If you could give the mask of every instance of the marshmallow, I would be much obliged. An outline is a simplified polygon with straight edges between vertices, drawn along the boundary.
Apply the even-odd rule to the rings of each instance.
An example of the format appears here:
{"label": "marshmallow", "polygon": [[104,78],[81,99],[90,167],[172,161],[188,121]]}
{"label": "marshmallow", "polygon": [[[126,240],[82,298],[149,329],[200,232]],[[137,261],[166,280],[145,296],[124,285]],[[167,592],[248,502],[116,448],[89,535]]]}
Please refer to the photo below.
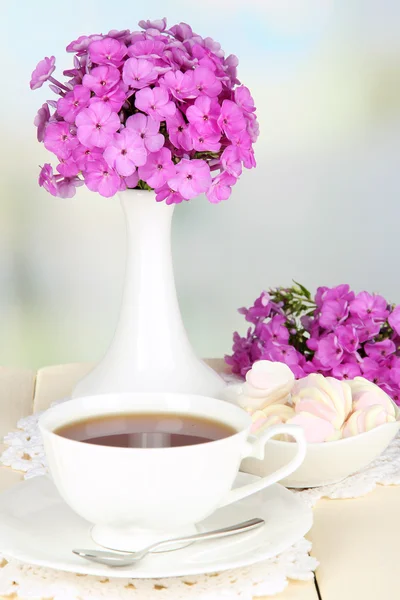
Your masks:
{"label": "marshmallow", "polygon": [[354,412],[348,419],[344,425],[342,431],[343,438],[346,438],[366,432],[383,424],[393,422],[396,420],[394,416],[389,414],[381,405],[375,405],[373,406],[367,406]]}
{"label": "marshmallow", "polygon": [[294,375],[288,366],[282,363],[262,360],[253,364],[252,369],[246,374],[246,381],[237,397],[237,401],[240,406],[251,413],[276,403],[285,404],[289,399],[289,395],[294,383]]}
{"label": "marshmallow", "polygon": [[362,377],[357,377],[353,380],[348,382],[352,392],[353,404],[353,409],[357,411],[374,405],[380,405],[385,409],[387,413],[394,417],[396,416],[396,410],[395,405],[387,393],[382,390],[379,386]]}
{"label": "marshmallow", "polygon": [[304,411],[297,414],[286,422],[289,424],[294,424],[302,427],[307,441],[309,443],[319,443],[334,440],[332,439],[337,439],[338,433],[335,429],[332,423],[309,412]]}
{"label": "marshmallow", "polygon": [[261,410],[255,411],[252,416],[252,422],[251,433],[259,433],[264,430],[273,425],[284,423],[290,418],[295,415],[293,408],[289,406],[281,404],[274,404],[276,405],[269,406]]}
{"label": "marshmallow", "polygon": [[325,377],[320,374],[312,374],[300,380],[294,385],[292,400],[296,413],[307,412],[330,422],[336,430],[340,430],[345,420],[351,412],[352,408],[351,389],[347,383],[331,377]]}

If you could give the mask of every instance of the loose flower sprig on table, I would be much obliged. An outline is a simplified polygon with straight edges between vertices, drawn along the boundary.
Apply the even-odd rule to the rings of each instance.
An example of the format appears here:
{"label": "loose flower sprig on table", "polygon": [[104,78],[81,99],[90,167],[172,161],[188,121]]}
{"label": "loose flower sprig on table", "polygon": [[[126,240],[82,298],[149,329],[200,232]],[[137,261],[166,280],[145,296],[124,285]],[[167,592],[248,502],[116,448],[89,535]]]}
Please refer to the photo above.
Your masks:
{"label": "loose flower sprig on table", "polygon": [[382,296],[364,291],[356,295],[346,283],[333,288],[320,287],[313,298],[308,290],[298,283],[289,288],[274,288],[262,293],[251,308],[238,309],[251,324],[244,338],[235,331],[233,339],[233,353],[225,359],[235,373],[244,376],[255,361],[262,359],[286,363],[290,367],[296,378],[301,378],[310,373],[319,373],[339,379],[353,379],[358,376],[362,376],[380,386],[400,406],[400,306],[391,305]]}
{"label": "loose flower sprig on table", "polygon": [[166,19],[155,21],[140,21],[139,25],[144,31],[111,31],[106,35],[81,36],[67,46],[67,51],[75,54],[73,68],[62,72],[68,80],[60,81],[53,76],[55,69],[55,56],[41,60],[33,72],[30,84],[31,89],[38,89],[47,81],[59,100],[47,100],[39,110],[35,120],[38,140],[57,157],[56,175],[48,162],[41,169],[39,184],[54,196],[73,197],[78,186],[85,184],[89,189],[107,197],[127,188],[155,189],[157,201],[164,201],[168,204],[179,203],[205,192],[210,202],[217,203],[228,198],[244,166],[249,169],[255,166],[253,146],[259,132],[253,99],[247,87],[241,85],[237,77],[238,58],[233,55],[226,57],[219,43],[208,37],[204,38],[193,32],[190,26],[183,23],[167,28]]}

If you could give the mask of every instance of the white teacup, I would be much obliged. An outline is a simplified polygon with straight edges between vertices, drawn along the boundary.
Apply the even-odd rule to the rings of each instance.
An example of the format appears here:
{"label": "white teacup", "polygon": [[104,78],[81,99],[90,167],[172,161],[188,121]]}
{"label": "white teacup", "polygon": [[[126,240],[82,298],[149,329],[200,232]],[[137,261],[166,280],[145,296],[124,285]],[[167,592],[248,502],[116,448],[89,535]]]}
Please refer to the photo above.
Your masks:
{"label": "white teacup", "polygon": [[[221,400],[194,395],[158,394],[112,394],[80,398],[68,401],[46,411],[40,419],[39,423],[51,476],[61,496],[74,511],[92,524],[92,540],[105,547],[122,550],[135,550],[155,541],[194,533],[197,524],[219,508],[246,497],[267,487],[286,477],[296,470],[304,460],[306,447],[302,429],[294,425],[278,425],[270,428],[257,438],[250,435],[251,418],[243,409]],[[54,433],[58,428],[87,418],[105,415],[145,413],[181,414],[212,419],[232,427],[238,432],[223,439],[194,445],[166,448],[123,448],[89,444],[65,438]],[[263,459],[265,442],[278,434],[292,434],[298,445],[296,455],[287,465],[253,483],[231,490],[242,460],[247,457]]]}

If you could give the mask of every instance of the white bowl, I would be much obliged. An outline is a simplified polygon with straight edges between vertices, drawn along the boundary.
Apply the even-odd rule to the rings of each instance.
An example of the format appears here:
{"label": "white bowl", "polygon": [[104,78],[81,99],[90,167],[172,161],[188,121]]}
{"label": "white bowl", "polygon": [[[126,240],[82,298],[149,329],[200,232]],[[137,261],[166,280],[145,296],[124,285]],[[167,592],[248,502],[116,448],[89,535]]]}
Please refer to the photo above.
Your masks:
{"label": "white bowl", "polygon": [[[287,487],[296,488],[316,487],[337,482],[364,468],[382,453],[388,446],[400,429],[400,411],[396,406],[396,422],[381,425],[365,433],[331,442],[307,444],[307,453],[304,461],[300,467],[288,477],[279,482]],[[255,475],[264,476],[275,471],[293,458],[296,452],[296,443],[276,440],[269,440],[265,447],[265,456],[263,460],[252,459],[246,459],[242,462],[240,470]],[[237,398],[236,386],[230,386],[223,391],[223,399],[236,404]]]}

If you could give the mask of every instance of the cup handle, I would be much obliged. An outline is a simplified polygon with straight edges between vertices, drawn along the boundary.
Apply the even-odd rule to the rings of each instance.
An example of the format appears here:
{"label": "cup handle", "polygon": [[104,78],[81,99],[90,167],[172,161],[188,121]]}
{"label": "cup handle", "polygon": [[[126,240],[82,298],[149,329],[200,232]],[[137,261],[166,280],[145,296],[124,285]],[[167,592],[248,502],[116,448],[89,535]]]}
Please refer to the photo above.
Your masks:
{"label": "cup handle", "polygon": [[247,440],[242,459],[252,457],[261,460],[264,458],[265,448],[265,443],[270,439],[280,434],[288,434],[295,439],[297,446],[297,452],[294,458],[290,462],[273,473],[261,478],[254,482],[238,488],[231,490],[219,507],[223,507],[260,491],[277,482],[291,474],[301,465],[305,458],[307,446],[303,429],[297,425],[287,425],[283,424],[273,426],[269,428],[258,437],[250,435]]}

